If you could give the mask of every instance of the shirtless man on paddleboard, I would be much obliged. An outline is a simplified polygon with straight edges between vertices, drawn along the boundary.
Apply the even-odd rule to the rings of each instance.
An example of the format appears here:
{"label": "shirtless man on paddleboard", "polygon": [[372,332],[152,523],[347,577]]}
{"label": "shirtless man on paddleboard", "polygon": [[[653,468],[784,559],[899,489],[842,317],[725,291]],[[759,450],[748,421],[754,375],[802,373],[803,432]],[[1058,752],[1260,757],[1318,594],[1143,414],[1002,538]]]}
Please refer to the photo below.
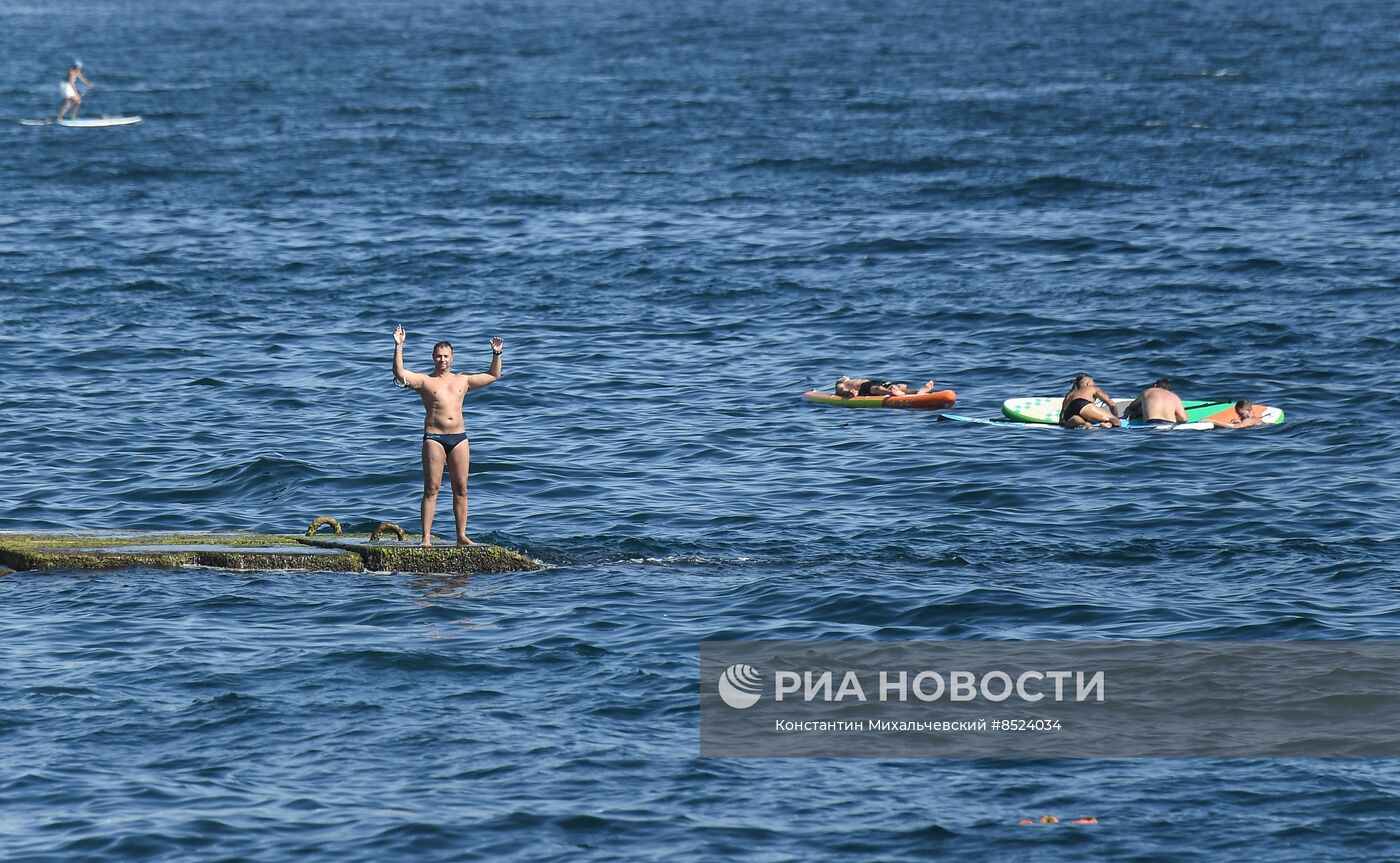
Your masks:
{"label": "shirtless man on paddleboard", "polygon": [[503,340],[497,337],[491,338],[492,358],[488,371],[474,374],[452,373],[453,350],[449,341],[438,342],[433,349],[434,371],[428,375],[405,370],[402,355],[405,332],[400,324],[393,332],[394,343],[393,372],[395,381],[418,392],[425,407],[424,433],[422,446],[423,492],[420,509],[422,522],[422,547],[431,546],[431,529],[444,466],[448,469],[452,491],[457,546],[475,545],[466,534],[468,509],[467,490],[470,457],[462,410],[463,401],[468,392],[489,385],[501,376]]}
{"label": "shirtless man on paddleboard", "polygon": [[1162,378],[1157,380],[1128,405],[1123,414],[1126,418],[1140,416],[1149,423],[1170,423],[1187,422],[1188,418],[1182,401],[1170,388],[1169,379]]}

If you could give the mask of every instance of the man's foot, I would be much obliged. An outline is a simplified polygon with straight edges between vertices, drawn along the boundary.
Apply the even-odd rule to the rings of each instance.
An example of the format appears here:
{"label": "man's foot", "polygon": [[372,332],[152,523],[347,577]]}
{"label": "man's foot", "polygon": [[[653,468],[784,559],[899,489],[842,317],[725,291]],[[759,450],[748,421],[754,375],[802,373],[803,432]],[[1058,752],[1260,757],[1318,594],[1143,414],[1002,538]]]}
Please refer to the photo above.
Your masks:
{"label": "man's foot", "polygon": [[420,543],[420,547],[426,548],[431,547],[432,543],[432,539],[431,535],[424,534]]}
{"label": "man's foot", "polygon": [[919,389],[916,394],[920,395],[929,393],[933,391],[935,386],[934,381],[930,380]]}
{"label": "man's foot", "polygon": [[459,547],[466,547],[479,545],[465,536],[459,536],[455,544]]}

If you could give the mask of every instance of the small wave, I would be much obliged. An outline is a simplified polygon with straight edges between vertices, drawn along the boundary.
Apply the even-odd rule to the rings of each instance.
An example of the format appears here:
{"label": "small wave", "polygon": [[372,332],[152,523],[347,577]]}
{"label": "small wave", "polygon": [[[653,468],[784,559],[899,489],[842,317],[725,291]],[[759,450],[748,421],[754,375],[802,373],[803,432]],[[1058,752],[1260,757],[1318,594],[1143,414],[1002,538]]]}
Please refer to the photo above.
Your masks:
{"label": "small wave", "polygon": [[1012,193],[1042,195],[1048,194],[1063,195],[1103,191],[1110,192],[1139,192],[1156,191],[1157,186],[1091,179],[1067,175],[1045,175],[1033,177],[1011,188]]}
{"label": "small wave", "polygon": [[1271,258],[1250,258],[1242,261],[1232,262],[1223,267],[1226,271],[1243,273],[1258,272],[1271,272],[1287,268],[1287,263]]}
{"label": "small wave", "polygon": [[721,557],[711,557],[696,555],[674,555],[662,557],[628,558],[621,562],[636,564],[707,564],[724,565],[736,563],[748,563],[759,562],[754,558],[743,556],[727,558]]}
{"label": "small wave", "polygon": [[774,158],[759,159],[737,165],[731,170],[740,171],[764,170],[843,175],[916,174],[938,173],[977,166],[980,162],[945,157],[929,156],[910,159],[863,160],[840,161],[826,158],[811,157],[794,159]]}
{"label": "small wave", "polygon": [[969,242],[969,238],[958,236],[944,236],[916,239],[898,239],[886,238],[864,241],[837,243],[821,247],[819,251],[825,254],[842,254],[873,255],[890,254],[894,255],[916,253],[939,249],[945,249]]}
{"label": "small wave", "polygon": [[485,203],[494,206],[515,206],[549,208],[566,206],[570,203],[568,199],[561,195],[555,194],[508,190],[502,190],[489,193],[485,198]]}

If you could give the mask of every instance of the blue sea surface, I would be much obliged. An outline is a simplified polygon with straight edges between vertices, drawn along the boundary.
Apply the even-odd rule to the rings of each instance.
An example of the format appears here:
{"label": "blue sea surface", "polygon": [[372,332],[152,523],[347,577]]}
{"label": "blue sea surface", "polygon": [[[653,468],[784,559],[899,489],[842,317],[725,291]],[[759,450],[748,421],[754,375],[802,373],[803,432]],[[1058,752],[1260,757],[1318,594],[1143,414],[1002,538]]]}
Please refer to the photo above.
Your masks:
{"label": "blue sea surface", "polygon": [[[0,857],[7,861],[876,860],[1375,861],[1400,857],[1400,770],[1392,761],[1082,760],[1047,743],[1044,760],[700,759],[698,645],[706,640],[1400,639],[1400,152],[1394,8],[1385,3],[1209,0],[1038,3],[809,0],[443,2],[439,0],[79,0],[56,9],[19,0],[0,6],[0,99],[10,120],[53,115],[64,68],[77,57],[94,83],[82,116],[141,114],[140,126],[87,130],[0,123],[0,530],[154,529],[296,531],[325,513],[358,530],[387,519],[416,530],[422,406],[390,380],[393,325],[405,325],[409,366],[428,370],[432,343],[452,339],[459,371],[485,368],[491,335],[506,339],[504,377],[468,399],[472,534],[548,561],[543,573],[465,577],[154,569],[24,572],[0,576]],[[1031,432],[943,423],[924,412],[832,410],[799,398],[848,372],[954,388],[960,413],[993,417],[1005,397],[1059,394],[1081,370],[1119,399],[1166,375],[1184,396],[1248,398],[1286,410],[1283,427],[1237,432]],[[1100,819],[1094,827],[1020,827],[1040,814]],[[444,493],[435,527],[448,536],[451,500]]]}

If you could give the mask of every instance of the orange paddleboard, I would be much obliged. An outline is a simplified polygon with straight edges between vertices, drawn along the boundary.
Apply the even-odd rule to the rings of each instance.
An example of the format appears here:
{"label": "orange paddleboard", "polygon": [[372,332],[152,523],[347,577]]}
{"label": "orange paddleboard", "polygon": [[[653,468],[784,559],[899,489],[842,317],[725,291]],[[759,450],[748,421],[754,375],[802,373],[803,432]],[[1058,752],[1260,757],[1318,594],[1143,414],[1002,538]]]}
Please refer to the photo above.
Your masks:
{"label": "orange paddleboard", "polygon": [[803,398],[813,403],[848,408],[891,408],[921,410],[932,410],[952,407],[956,400],[956,392],[949,390],[941,390],[920,395],[896,396],[879,396],[840,398],[831,393],[812,391],[804,393]]}

